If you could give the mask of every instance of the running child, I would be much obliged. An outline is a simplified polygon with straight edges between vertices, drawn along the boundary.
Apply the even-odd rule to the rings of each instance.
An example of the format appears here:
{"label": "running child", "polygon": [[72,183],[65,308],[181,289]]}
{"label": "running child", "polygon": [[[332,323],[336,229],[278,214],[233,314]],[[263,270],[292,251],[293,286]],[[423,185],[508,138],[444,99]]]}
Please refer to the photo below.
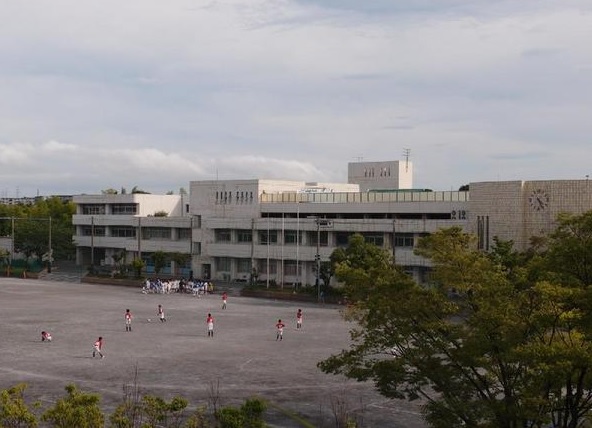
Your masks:
{"label": "running child", "polygon": [[126,309],[125,316],[125,321],[126,331],[132,331],[132,327],[131,325],[133,316],[132,315],[130,309]]}
{"label": "running child", "polygon": [[227,299],[228,297],[227,292],[223,292],[222,295],[222,299],[223,303],[222,305],[222,309],[226,309],[227,305]]}
{"label": "running child", "polygon": [[208,315],[206,319],[208,337],[212,337],[213,339],[214,333],[214,319],[210,312]]}
{"label": "running child", "polygon": [[92,356],[94,358],[98,352],[102,360],[104,358],[104,354],[102,353],[103,339],[104,338],[100,337],[94,342],[93,349],[93,351]]}
{"label": "running child", "polygon": [[158,307],[158,315],[161,322],[166,322],[165,313],[164,315],[164,310],[161,304],[159,304]]}
{"label": "running child", "polygon": [[296,316],[297,322],[297,329],[301,329],[302,327],[303,318],[303,314],[301,309],[298,309],[297,312]]}
{"label": "running child", "polygon": [[285,325],[280,318],[276,324],[277,332],[276,337],[276,341],[278,340],[282,341],[283,339],[283,330],[285,326]]}

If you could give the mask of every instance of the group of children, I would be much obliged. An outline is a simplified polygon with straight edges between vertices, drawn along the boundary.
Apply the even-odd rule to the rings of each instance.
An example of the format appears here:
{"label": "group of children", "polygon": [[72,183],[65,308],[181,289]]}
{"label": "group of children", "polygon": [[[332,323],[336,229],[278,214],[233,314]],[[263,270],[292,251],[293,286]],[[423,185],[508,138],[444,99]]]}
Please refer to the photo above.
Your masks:
{"label": "group of children", "polygon": [[[103,338],[98,336],[98,339],[94,342],[92,350],[92,357],[94,358],[98,354],[102,360],[105,357],[102,351],[103,345]],[[207,332],[207,336],[213,338],[214,336],[214,318],[210,312],[206,318]],[[132,322],[133,316],[130,309],[126,309],[124,316],[126,332],[132,332]],[[276,341],[283,341],[283,332],[285,325],[280,318],[275,326],[276,326]],[[303,314],[302,309],[298,308],[296,315],[296,328],[301,330],[303,322]],[[162,305],[158,303],[157,311],[157,315],[162,323],[166,322],[166,319],[164,309]],[[52,342],[52,335],[47,331],[41,331],[41,340],[43,341]],[[223,310],[227,308],[228,295],[225,291],[222,295],[222,308]],[[147,322],[151,322],[150,318]]]}

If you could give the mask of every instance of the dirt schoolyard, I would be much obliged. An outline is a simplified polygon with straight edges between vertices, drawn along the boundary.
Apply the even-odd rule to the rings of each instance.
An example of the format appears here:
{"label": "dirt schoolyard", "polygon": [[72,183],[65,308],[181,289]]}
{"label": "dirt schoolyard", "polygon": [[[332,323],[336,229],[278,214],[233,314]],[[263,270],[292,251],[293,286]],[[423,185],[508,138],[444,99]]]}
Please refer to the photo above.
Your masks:
{"label": "dirt schoolyard", "polygon": [[[342,409],[353,413],[363,427],[419,428],[424,426],[416,404],[385,399],[377,394],[370,383],[360,383],[321,373],[316,367],[317,362],[348,347],[350,326],[340,318],[340,307],[229,296],[227,309],[222,310],[221,296],[217,294],[199,298],[186,294],[142,294],[140,285],[136,288],[36,280],[0,278],[0,303],[2,318],[0,325],[0,390],[21,382],[28,383],[27,398],[40,400],[45,408],[64,394],[64,387],[72,382],[84,391],[101,393],[103,410],[109,414],[122,399],[124,384],[132,382],[137,369],[137,382],[143,392],[169,399],[177,394],[189,400],[191,406],[207,405],[215,390],[221,405],[239,405],[247,398],[257,396],[271,403],[266,419],[272,427],[301,427],[294,414],[316,427],[335,427],[335,414]],[[92,345],[100,335],[104,338],[104,359],[92,358]],[[276,341],[276,324],[279,318],[285,322],[284,341]],[[209,312],[214,318],[214,338],[207,337],[206,318]],[[126,332],[124,314],[127,308],[133,313],[132,332]],[[303,309],[303,329],[296,330],[296,310]],[[49,331],[53,337],[52,343],[40,342],[41,330]],[[167,321],[160,322],[156,313],[159,303],[163,306]]]}

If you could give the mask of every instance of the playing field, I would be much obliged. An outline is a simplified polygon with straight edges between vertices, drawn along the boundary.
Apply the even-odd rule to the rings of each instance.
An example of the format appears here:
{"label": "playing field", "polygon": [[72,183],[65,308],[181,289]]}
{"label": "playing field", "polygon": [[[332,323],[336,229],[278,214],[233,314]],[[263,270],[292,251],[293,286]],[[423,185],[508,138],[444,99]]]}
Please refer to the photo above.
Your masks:
{"label": "playing field", "polygon": [[[29,384],[28,397],[39,399],[45,407],[64,394],[64,387],[72,382],[85,391],[101,393],[104,410],[109,414],[121,399],[123,385],[132,381],[136,367],[141,390],[167,399],[180,394],[193,405],[207,405],[214,389],[222,405],[236,405],[253,396],[264,398],[273,405],[268,412],[268,424],[275,427],[296,427],[304,426],[285,414],[297,415],[316,427],[334,427],[339,407],[354,412],[363,427],[424,427],[417,405],[388,400],[375,393],[372,386],[321,373],[316,367],[317,362],[348,346],[348,325],[341,319],[338,307],[229,296],[228,309],[222,311],[220,294],[197,298],[187,294],[158,295],[141,293],[139,288],[1,278],[0,283],[0,390],[22,381]],[[104,359],[92,358],[92,345],[99,335],[104,338]],[[205,319],[209,312],[215,317],[215,338],[208,338]],[[281,318],[286,324],[283,342],[276,341],[275,323]],[[128,307],[133,315],[132,332],[125,332],[124,313]],[[303,329],[296,330],[296,311],[300,306],[304,314]],[[157,317],[157,304],[163,305],[168,322],[162,324]],[[41,330],[52,332],[52,343],[40,342]]]}

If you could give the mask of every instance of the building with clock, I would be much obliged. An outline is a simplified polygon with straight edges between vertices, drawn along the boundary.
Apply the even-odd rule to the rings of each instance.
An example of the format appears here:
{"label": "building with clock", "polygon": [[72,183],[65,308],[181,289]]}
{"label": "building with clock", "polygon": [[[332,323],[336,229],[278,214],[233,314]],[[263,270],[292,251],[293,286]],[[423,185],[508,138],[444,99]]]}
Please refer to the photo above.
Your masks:
{"label": "building with clock", "polygon": [[[517,249],[526,249],[532,236],[542,235],[553,229],[557,215],[562,212],[581,213],[592,209],[592,195],[588,180],[470,182],[469,191],[443,191],[413,188],[411,162],[388,161],[384,162],[359,162],[348,164],[348,183],[328,183],[257,179],[192,181],[189,196],[157,195],[83,195],[73,197],[78,211],[73,220],[78,263],[85,265],[92,263],[111,266],[123,251],[129,259],[140,257],[146,261],[150,274],[151,254],[156,251],[190,253],[190,260],[183,266],[168,265],[163,273],[181,273],[209,279],[231,281],[260,281],[287,284],[316,284],[319,262],[328,261],[333,250],[347,245],[349,236],[356,233],[392,253],[396,261],[419,282],[427,281],[430,266],[428,261],[414,254],[413,249],[421,237],[445,227],[458,226],[477,236],[479,249],[490,250],[495,235],[504,240],[513,240]],[[154,216],[159,211],[168,212],[166,217]]]}
{"label": "building with clock", "polygon": [[561,213],[581,214],[592,209],[592,184],[586,179],[580,180],[505,181],[495,182],[478,182],[470,184],[469,222],[466,227],[468,231],[474,233],[478,236],[480,248],[488,250],[492,243],[493,237],[497,236],[502,239],[514,241],[516,248],[522,250],[528,248],[531,237],[544,235],[553,230],[556,224],[556,218]]}

